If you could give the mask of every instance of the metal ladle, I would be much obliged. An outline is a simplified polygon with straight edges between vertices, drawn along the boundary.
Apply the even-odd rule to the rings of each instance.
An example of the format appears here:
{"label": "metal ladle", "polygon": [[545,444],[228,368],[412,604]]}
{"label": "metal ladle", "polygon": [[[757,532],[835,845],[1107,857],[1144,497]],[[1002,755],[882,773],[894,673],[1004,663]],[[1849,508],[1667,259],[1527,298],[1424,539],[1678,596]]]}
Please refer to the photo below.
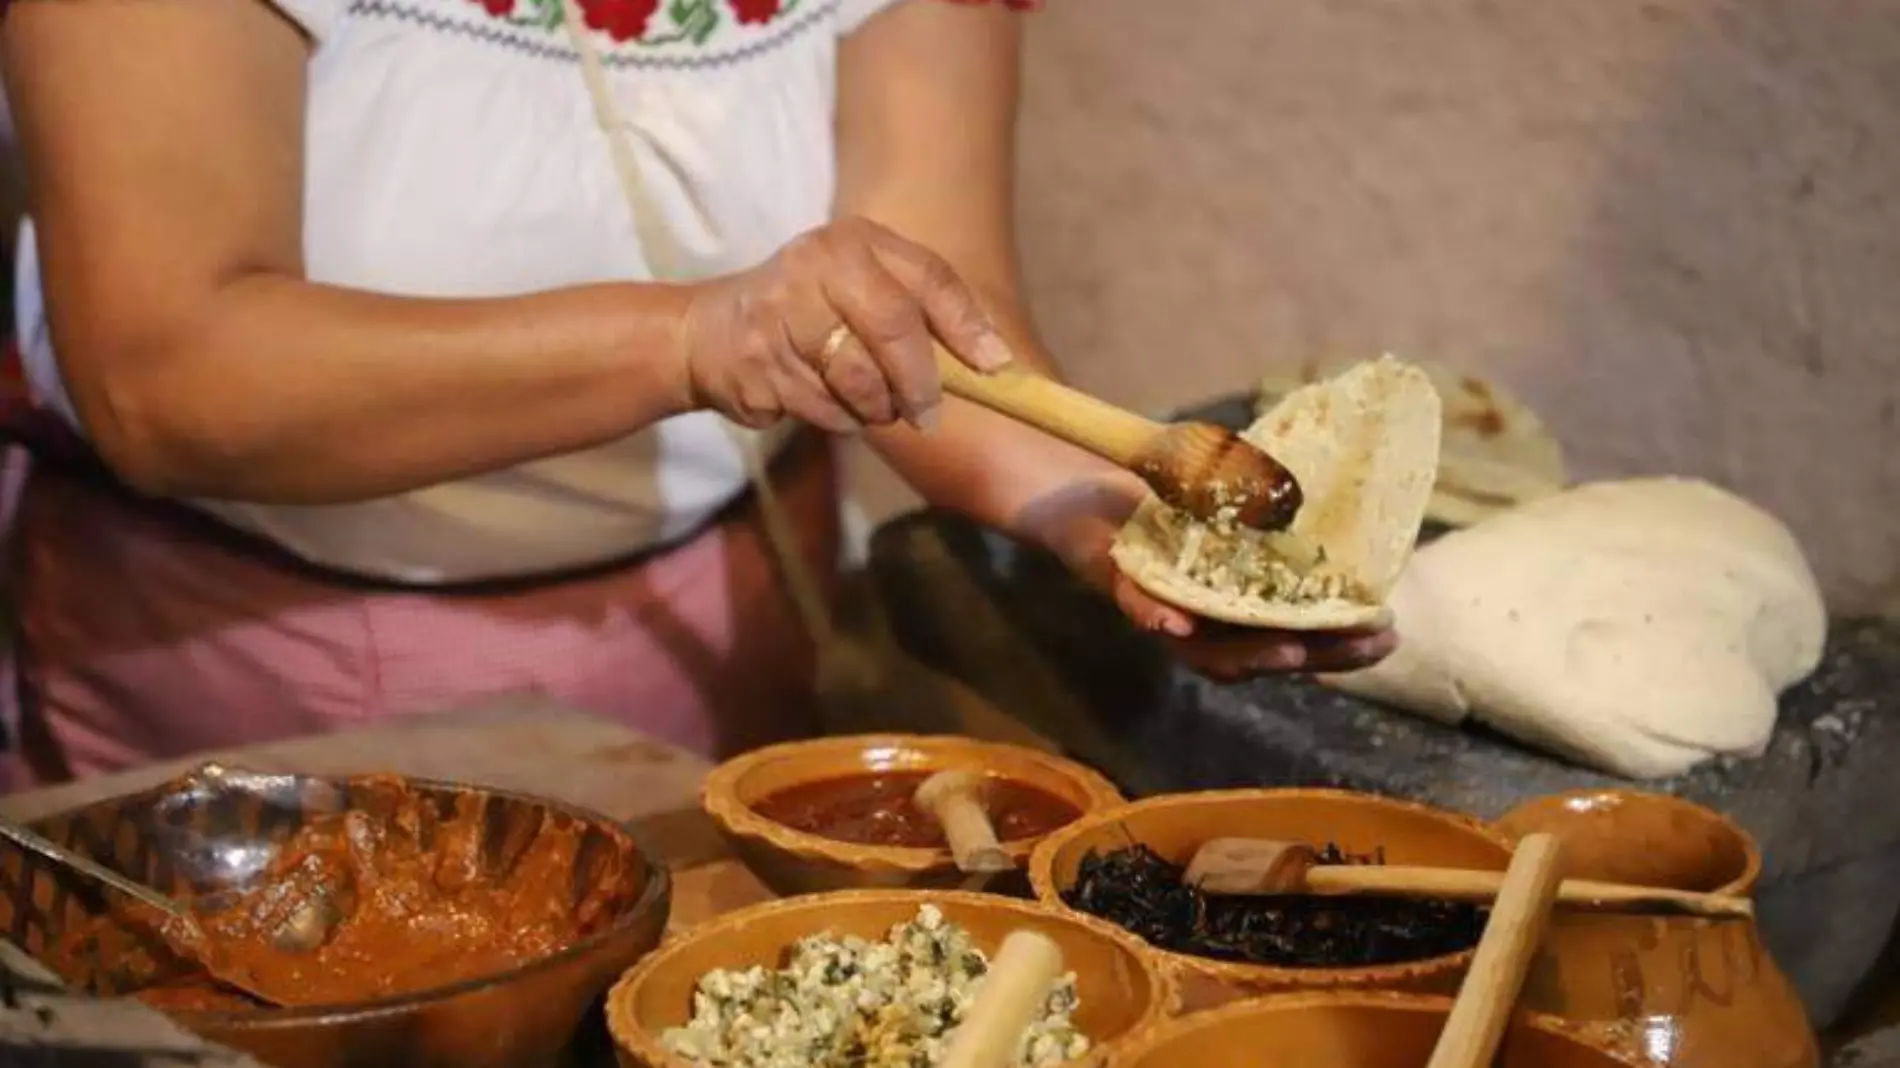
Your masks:
{"label": "metal ladle", "polygon": [[[51,863],[85,877],[135,901],[164,917],[157,930],[170,950],[198,965],[214,980],[270,1006],[296,1005],[299,998],[262,989],[253,977],[225,965],[213,940],[195,915],[183,905],[76,852],[51,841],[11,819],[0,817],[0,837]],[[312,896],[299,903],[290,916],[273,930],[272,943],[276,949],[291,952],[308,950],[320,945],[337,919],[332,902]]]}

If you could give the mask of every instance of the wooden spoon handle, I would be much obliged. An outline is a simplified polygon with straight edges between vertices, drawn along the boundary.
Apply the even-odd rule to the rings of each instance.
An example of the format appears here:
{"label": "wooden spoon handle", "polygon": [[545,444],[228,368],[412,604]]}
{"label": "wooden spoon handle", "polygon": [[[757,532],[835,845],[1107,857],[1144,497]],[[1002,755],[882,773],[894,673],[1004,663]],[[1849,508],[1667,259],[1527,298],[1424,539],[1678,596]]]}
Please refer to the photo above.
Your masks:
{"label": "wooden spoon handle", "polygon": [[940,378],[945,391],[1018,420],[1129,469],[1136,469],[1143,451],[1166,427],[1072,388],[1027,368],[1015,366],[990,374],[980,373],[939,348],[937,353]]}
{"label": "wooden spoon handle", "polygon": [[[1497,897],[1506,879],[1505,873],[1457,869],[1366,865],[1329,865],[1309,869],[1305,875],[1306,888],[1310,893],[1340,895],[1387,895],[1481,902]],[[1668,906],[1690,914],[1715,918],[1751,918],[1754,914],[1753,903],[1744,897],[1582,880],[1566,879],[1559,886],[1558,901],[1566,906]]]}
{"label": "wooden spoon handle", "polygon": [[1014,1055],[1022,1036],[1043,1007],[1052,986],[1062,974],[1063,960],[1059,945],[1045,935],[1021,929],[1006,936],[966,1018],[953,1035],[941,1068],[1006,1068],[1014,1063]]}
{"label": "wooden spoon handle", "polygon": [[1558,840],[1549,834],[1531,834],[1520,840],[1470,967],[1426,1068],[1489,1068],[1513,1012],[1523,980],[1546,927],[1560,881]]}
{"label": "wooden spoon handle", "polygon": [[1016,864],[1001,845],[980,796],[984,785],[980,774],[958,769],[936,772],[915,791],[915,802],[939,822],[959,870],[970,874],[993,873],[1010,870]]}

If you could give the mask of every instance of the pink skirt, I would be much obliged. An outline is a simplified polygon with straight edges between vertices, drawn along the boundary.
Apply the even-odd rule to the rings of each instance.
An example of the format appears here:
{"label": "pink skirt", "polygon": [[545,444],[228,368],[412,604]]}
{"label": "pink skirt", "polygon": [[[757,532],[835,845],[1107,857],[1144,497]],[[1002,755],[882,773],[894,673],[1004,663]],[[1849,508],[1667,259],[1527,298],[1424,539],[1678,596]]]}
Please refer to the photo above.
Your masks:
{"label": "pink skirt", "polygon": [[[18,619],[14,654],[17,700],[0,792],[129,768],[142,762],[326,731],[392,716],[432,712],[500,693],[532,691],[713,757],[812,731],[813,651],[781,586],[750,497],[730,508],[700,535],[620,568],[544,582],[450,592],[373,587],[296,566],[206,522],[196,524],[66,465],[35,462],[19,501],[11,539],[9,590]],[[790,446],[773,471],[814,572],[835,580],[839,546],[838,475],[829,443],[812,436]]]}

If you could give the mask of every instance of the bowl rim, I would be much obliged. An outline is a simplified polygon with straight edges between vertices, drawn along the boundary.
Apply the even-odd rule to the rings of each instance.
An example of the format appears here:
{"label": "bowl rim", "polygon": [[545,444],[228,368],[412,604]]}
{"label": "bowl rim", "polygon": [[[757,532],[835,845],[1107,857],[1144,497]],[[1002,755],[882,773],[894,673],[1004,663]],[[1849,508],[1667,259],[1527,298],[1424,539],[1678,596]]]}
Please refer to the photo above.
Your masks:
{"label": "bowl rim", "polygon": [[[725,834],[747,843],[758,843],[801,860],[869,872],[892,873],[915,876],[954,869],[955,861],[949,848],[877,846],[845,842],[801,831],[765,817],[739,799],[738,786],[746,775],[768,763],[797,760],[805,754],[862,752],[875,748],[909,748],[929,755],[959,753],[980,757],[986,753],[1007,753],[1073,783],[1087,799],[1073,826],[1098,811],[1123,804],[1127,799],[1104,775],[1077,761],[1027,746],[985,741],[952,734],[879,733],[832,736],[780,743],[746,752],[718,765],[708,775],[701,788],[701,806]],[[1041,836],[1000,843],[1019,871],[1026,865],[1036,845],[1064,827]]]}
{"label": "bowl rim", "polygon": [[1701,818],[1731,834],[1741,846],[1744,859],[1741,873],[1711,892],[1715,894],[1746,897],[1752,896],[1760,881],[1764,866],[1763,854],[1755,835],[1727,814],[1712,807],[1676,795],[1625,787],[1608,786],[1577,788],[1528,798],[1507,810],[1491,824],[1513,845],[1519,836],[1506,829],[1513,817],[1536,806],[1563,805],[1580,799],[1614,798],[1619,802],[1634,802],[1686,812]]}
{"label": "bowl rim", "polygon": [[[1380,794],[1335,788],[1270,787],[1221,789],[1158,795],[1086,815],[1043,839],[1030,858],[1029,876],[1036,901],[1075,915],[1088,915],[1063,903],[1054,878],[1055,855],[1076,838],[1139,812],[1220,802],[1302,799],[1341,800],[1404,810],[1470,832],[1498,847],[1507,861],[1515,845],[1491,825],[1468,814]],[[1461,970],[1469,965],[1476,948],[1409,961],[1367,966],[1298,968],[1217,960],[1160,948],[1142,940],[1145,947],[1169,968],[1204,975],[1244,988],[1361,988],[1414,981],[1430,976]]]}
{"label": "bowl rim", "polygon": [[578,819],[610,826],[629,837],[645,869],[646,881],[639,897],[615,923],[561,949],[503,971],[409,993],[358,1002],[288,1008],[233,1011],[165,1011],[189,1030],[215,1028],[225,1031],[260,1031],[320,1024],[350,1023],[399,1015],[426,1004],[443,1001],[487,987],[497,986],[579,957],[660,910],[662,931],[671,908],[672,875],[638,840],[628,823],[582,806],[539,795],[471,783],[384,773],[325,775],[261,771],[213,761],[151,787],[49,814],[34,823],[70,816],[106,803],[123,803],[160,797],[179,786],[210,774],[239,774],[278,777],[338,784],[377,778],[395,779],[406,785],[436,790],[472,792],[535,805]]}
{"label": "bowl rim", "polygon": [[[842,890],[780,898],[733,911],[681,931],[629,968],[606,994],[604,1014],[610,1035],[618,1051],[636,1056],[652,1068],[696,1068],[695,1064],[666,1051],[655,1033],[632,1018],[630,1005],[640,987],[655,973],[694,944],[724,935],[764,917],[786,912],[808,911],[818,915],[831,908],[863,902],[913,905],[944,904],[994,909],[1074,928],[1105,939],[1124,950],[1148,982],[1154,996],[1125,1034],[1109,1043],[1093,1043],[1089,1054],[1067,1065],[1091,1064],[1104,1048],[1119,1051],[1180,1011],[1181,997],[1178,985],[1145,943],[1122,928],[1090,916],[1052,909],[1040,902],[975,891],[890,888]],[[823,932],[822,920],[810,933]]]}
{"label": "bowl rim", "polygon": [[[1320,1007],[1365,1008],[1385,1010],[1450,1013],[1455,1000],[1450,995],[1373,989],[1323,989],[1294,991],[1252,997],[1213,1008],[1171,1017],[1137,1035],[1119,1052],[1117,1063],[1134,1064],[1139,1057],[1151,1055],[1174,1038],[1205,1028],[1217,1027],[1229,1020]],[[1589,1033],[1588,1026],[1552,1014],[1521,1009],[1513,1014],[1507,1028],[1524,1027],[1548,1033],[1603,1055],[1611,1062],[1634,1067],[1638,1062]]]}

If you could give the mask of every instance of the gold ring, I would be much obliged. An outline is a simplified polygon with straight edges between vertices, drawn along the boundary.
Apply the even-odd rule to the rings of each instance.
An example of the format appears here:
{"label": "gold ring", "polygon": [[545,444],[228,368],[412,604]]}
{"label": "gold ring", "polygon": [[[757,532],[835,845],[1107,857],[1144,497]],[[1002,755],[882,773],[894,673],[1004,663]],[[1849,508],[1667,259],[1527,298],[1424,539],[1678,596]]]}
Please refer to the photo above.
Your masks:
{"label": "gold ring", "polygon": [[829,333],[819,352],[815,368],[821,377],[825,376],[831,363],[838,356],[844,345],[853,340],[855,336],[848,324],[841,323]]}

